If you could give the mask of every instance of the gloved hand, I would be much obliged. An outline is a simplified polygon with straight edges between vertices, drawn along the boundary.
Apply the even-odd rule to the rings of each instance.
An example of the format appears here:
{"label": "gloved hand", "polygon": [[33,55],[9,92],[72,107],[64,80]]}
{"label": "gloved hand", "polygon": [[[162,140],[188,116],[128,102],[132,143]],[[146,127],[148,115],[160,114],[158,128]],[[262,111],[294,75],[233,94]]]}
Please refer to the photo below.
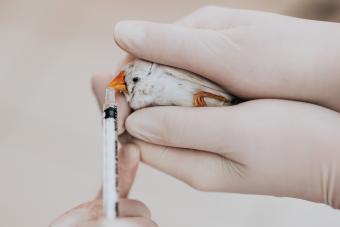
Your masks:
{"label": "gloved hand", "polygon": [[119,162],[120,160],[119,170],[120,174],[119,177],[120,195],[122,199],[119,202],[119,218],[114,220],[107,220],[103,217],[102,202],[101,194],[97,199],[80,205],[66,212],[54,220],[50,225],[50,227],[113,227],[154,227],[158,226],[150,219],[150,210],[142,203],[135,200],[126,199],[127,196],[133,182],[140,159],[139,152],[136,148],[129,145],[125,145],[120,153]]}
{"label": "gloved hand", "polygon": [[136,111],[127,118],[126,125],[127,131],[136,138],[134,143],[141,151],[142,159],[145,163],[173,176],[200,190],[207,191],[242,193],[293,197],[327,204],[340,209],[340,114],[336,112],[316,105],[298,102],[279,100],[253,100],[232,107],[198,108],[170,107],[152,107]]}
{"label": "gloved hand", "polygon": [[[340,132],[340,117],[338,113],[315,105],[289,101],[271,100],[254,100],[233,107],[221,108],[200,108],[156,107],[137,111],[128,118],[126,123],[129,133],[136,137],[133,142],[141,151],[142,161],[180,179],[198,189],[208,191],[219,191],[296,197],[328,204],[339,209],[339,171],[337,166],[340,161],[338,152],[340,145],[337,136]],[[262,98],[282,98],[308,101],[340,110],[339,65],[335,62],[339,53],[339,25],[334,23],[318,22],[259,12],[208,7],[197,11],[172,25],[159,24],[146,22],[120,22],[115,29],[115,39],[122,48],[140,58],[189,70],[204,76],[220,84],[237,96],[249,99]],[[94,90],[100,103],[104,88],[113,75],[101,75],[93,78]],[[118,95],[121,121],[127,118],[129,110],[122,96]],[[124,125],[120,124],[120,132],[124,131]]]}
{"label": "gloved hand", "polygon": [[103,218],[102,204],[100,200],[96,200],[86,203],[80,205],[68,211],[54,221],[49,227],[154,227],[158,226],[150,219],[150,212],[146,206],[142,203],[135,200],[131,200],[125,199],[120,201],[120,211],[121,217],[117,219],[113,220],[107,220]]}
{"label": "gloved hand", "polygon": [[114,37],[119,46],[136,57],[188,70],[203,76],[217,83],[236,96],[248,99],[261,98],[277,98],[298,100],[316,103],[333,109],[340,110],[340,41],[340,24],[300,19],[276,14],[256,11],[229,9],[217,7],[205,7],[183,18],[175,24],[165,24],[137,21],[123,21],[118,23],[115,28]]}

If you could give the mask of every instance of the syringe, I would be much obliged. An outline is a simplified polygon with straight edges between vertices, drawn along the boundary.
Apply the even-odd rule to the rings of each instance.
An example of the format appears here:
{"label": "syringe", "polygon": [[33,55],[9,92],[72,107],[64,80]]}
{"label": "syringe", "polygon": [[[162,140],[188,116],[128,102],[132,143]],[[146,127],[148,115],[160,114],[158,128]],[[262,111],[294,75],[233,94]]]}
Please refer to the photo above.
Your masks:
{"label": "syringe", "polygon": [[118,186],[118,142],[117,135],[118,137],[117,122],[117,107],[115,101],[115,92],[113,89],[107,88],[105,94],[105,102],[103,108],[103,194],[103,206],[105,218],[109,219],[113,219],[118,217],[118,203],[119,199]]}

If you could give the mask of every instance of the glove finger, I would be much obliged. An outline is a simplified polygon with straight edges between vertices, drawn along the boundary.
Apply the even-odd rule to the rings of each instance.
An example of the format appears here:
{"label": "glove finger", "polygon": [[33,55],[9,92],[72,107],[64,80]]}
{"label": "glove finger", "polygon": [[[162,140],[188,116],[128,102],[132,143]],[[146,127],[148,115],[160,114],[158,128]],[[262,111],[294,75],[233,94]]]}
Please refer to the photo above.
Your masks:
{"label": "glove finger", "polygon": [[215,48],[221,46],[215,44],[220,42],[222,46],[225,46],[225,38],[220,35],[214,30],[195,29],[171,24],[164,24],[141,21],[121,21],[115,26],[114,36],[115,40],[120,47],[135,56],[143,59],[184,69],[203,75],[207,76],[216,74],[210,69],[208,70],[205,63],[208,62],[221,50]]}
{"label": "glove finger", "polygon": [[[237,123],[234,122],[237,118],[234,110],[237,106],[233,107],[199,108],[167,107],[153,107],[140,110],[133,113],[127,118],[126,125],[128,131],[131,135],[144,141],[160,145],[207,151],[216,153],[225,152],[225,145],[229,135],[233,133],[237,127]],[[224,123],[225,119],[230,119],[227,124]]]}
{"label": "glove finger", "polygon": [[135,178],[138,167],[138,166],[140,159],[140,153],[138,149],[134,146],[130,144],[125,144],[127,145],[124,145],[120,153],[119,162],[120,160],[119,167],[119,193],[121,198],[127,198]]}
{"label": "glove finger", "polygon": [[196,150],[170,147],[163,146],[147,143],[141,140],[135,139],[134,144],[140,149],[141,155],[141,159],[145,164],[149,165],[186,183],[194,188],[204,191],[231,191],[233,192],[240,191],[238,188],[243,180],[240,177],[244,167],[238,163],[219,155],[211,153]]}

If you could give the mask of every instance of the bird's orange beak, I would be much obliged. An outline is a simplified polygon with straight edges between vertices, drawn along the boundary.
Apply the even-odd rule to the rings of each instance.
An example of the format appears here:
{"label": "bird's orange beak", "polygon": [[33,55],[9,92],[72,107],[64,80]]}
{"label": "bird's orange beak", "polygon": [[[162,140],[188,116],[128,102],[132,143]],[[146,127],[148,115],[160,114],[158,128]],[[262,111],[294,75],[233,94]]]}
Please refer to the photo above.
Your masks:
{"label": "bird's orange beak", "polygon": [[113,89],[117,90],[121,92],[123,92],[127,91],[127,89],[124,78],[125,78],[125,73],[124,71],[120,71],[118,75],[109,83],[108,87],[115,88]]}

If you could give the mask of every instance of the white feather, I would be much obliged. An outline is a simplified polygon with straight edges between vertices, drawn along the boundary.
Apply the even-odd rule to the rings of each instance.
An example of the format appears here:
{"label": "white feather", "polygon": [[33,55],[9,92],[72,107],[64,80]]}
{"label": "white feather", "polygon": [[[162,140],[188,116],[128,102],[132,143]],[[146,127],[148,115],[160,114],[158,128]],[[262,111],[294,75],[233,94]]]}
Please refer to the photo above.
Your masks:
{"label": "white feather", "polygon": [[[149,106],[164,105],[189,106],[193,106],[193,98],[195,93],[202,91],[214,94],[225,98],[231,101],[233,97],[216,84],[196,74],[183,70],[167,66],[149,62],[138,59],[127,65],[124,69],[126,75],[125,80],[128,91],[124,93],[131,108],[137,109]],[[207,106],[216,106],[231,105],[223,101],[212,98],[204,97]],[[138,78],[139,78],[138,82],[133,82],[133,78]]]}

